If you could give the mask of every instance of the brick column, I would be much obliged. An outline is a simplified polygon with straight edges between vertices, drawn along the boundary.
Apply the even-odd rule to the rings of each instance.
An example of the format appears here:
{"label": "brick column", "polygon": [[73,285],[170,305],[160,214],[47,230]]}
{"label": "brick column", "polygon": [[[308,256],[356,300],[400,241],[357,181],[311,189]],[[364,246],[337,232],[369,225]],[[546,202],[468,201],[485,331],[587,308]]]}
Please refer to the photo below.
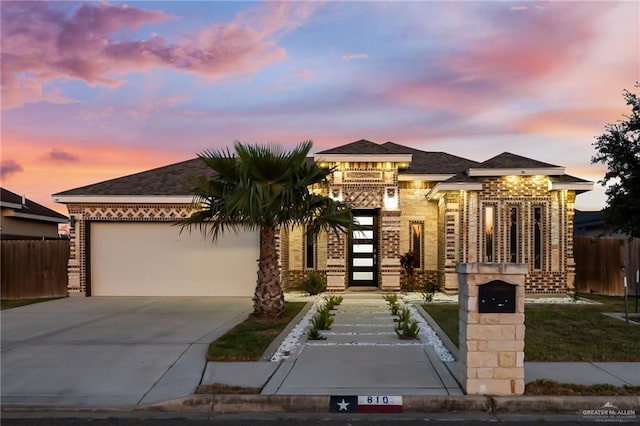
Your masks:
{"label": "brick column", "polygon": [[401,268],[400,261],[400,218],[401,212],[398,210],[382,210],[380,217],[380,249],[378,257],[378,261],[380,266],[380,289],[384,291],[398,291],[401,289],[400,284]]}
{"label": "brick column", "polygon": [[[459,281],[460,327],[459,336],[460,348],[459,353],[460,363],[459,380],[467,394],[509,395],[524,394],[524,283],[528,268],[526,264],[466,263],[457,264]],[[515,287],[515,312],[487,313],[479,313],[479,305],[488,301],[479,299],[480,286],[493,281],[502,281]]]}
{"label": "brick column", "polygon": [[346,235],[342,235],[337,236],[334,232],[328,232],[327,251],[327,262],[326,266],[327,270],[327,291],[331,292],[342,291],[346,290],[346,263],[347,259],[345,243],[347,239]]}
{"label": "brick column", "polygon": [[448,294],[455,294],[458,290],[458,275],[456,269],[456,265],[459,260],[459,251],[461,234],[460,233],[460,202],[458,193],[447,193],[445,197],[444,215],[443,220],[445,229],[443,247],[445,256],[444,261],[444,282],[443,291]]}

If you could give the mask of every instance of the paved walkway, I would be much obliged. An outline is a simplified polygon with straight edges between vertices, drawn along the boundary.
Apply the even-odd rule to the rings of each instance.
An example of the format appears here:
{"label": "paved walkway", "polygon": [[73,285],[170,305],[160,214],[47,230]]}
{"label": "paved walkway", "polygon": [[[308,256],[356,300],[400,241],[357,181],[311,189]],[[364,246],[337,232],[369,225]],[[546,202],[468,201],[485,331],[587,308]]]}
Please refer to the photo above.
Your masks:
{"label": "paved walkway", "polygon": [[346,294],[342,303],[335,312],[334,323],[331,330],[322,332],[326,340],[309,341],[303,336],[304,344],[296,359],[284,361],[263,389],[263,394],[350,395],[462,395],[462,391],[453,377],[430,345],[422,340],[403,341],[399,339],[394,331],[394,322],[387,304],[379,293],[373,294]]}

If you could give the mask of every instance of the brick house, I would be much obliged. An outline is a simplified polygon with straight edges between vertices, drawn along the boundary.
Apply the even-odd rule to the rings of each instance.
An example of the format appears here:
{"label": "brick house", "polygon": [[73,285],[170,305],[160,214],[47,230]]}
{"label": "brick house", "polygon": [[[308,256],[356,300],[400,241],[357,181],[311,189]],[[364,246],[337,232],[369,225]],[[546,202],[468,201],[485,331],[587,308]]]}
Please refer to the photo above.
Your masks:
{"label": "brick house", "polygon": [[[327,186],[310,189],[343,201],[355,209],[361,229],[350,236],[323,234],[308,240],[303,229],[282,229],[280,237],[280,257],[283,287],[293,286],[310,271],[317,271],[326,276],[329,291],[341,291],[353,286],[374,286],[386,291],[400,290],[403,278],[399,257],[409,251],[417,252],[416,273],[418,282],[438,281],[447,292],[457,292],[456,263],[461,262],[503,262],[526,263],[529,268],[525,288],[529,294],[566,294],[573,289],[574,267],[572,244],[575,195],[592,189],[592,182],[564,174],[564,168],[506,152],[481,163],[440,152],[427,152],[389,142],[380,144],[362,140],[314,154],[313,159],[324,167],[336,167]],[[89,294],[252,295],[256,271],[245,265],[257,259],[257,234],[228,235],[214,247],[198,234],[186,235],[170,224],[192,212],[188,176],[211,173],[198,158],[160,168],[55,194],[54,201],[66,203],[75,224],[71,231],[70,290]]]}

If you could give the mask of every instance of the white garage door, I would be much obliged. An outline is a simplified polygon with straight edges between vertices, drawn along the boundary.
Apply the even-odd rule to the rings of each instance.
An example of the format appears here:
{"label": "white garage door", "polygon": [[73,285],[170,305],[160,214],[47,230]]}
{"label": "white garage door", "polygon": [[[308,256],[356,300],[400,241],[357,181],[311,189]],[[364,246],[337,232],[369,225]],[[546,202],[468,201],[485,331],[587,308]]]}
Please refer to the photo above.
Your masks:
{"label": "white garage door", "polygon": [[214,244],[196,229],[179,234],[180,228],[169,223],[133,223],[93,222],[90,226],[90,275],[91,294],[97,296],[252,296],[255,290],[257,265],[259,254],[259,237],[257,232],[227,233]]}

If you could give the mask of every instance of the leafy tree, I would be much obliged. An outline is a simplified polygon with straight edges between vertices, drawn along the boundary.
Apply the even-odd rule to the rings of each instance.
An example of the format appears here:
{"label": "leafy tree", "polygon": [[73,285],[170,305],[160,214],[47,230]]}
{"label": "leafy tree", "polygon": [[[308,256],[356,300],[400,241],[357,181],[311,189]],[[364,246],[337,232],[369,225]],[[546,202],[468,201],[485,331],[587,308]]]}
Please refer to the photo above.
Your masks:
{"label": "leafy tree", "polygon": [[280,282],[276,236],[279,227],[303,226],[313,236],[322,230],[339,233],[353,228],[353,213],[347,206],[328,197],[311,192],[308,188],[324,183],[332,170],[320,168],[316,163],[306,160],[312,146],[312,141],[305,141],[288,153],[279,146],[253,145],[236,142],[234,146],[235,153],[225,150],[208,150],[198,155],[216,174],[213,178],[198,177],[193,192],[196,211],[181,223],[183,228],[197,227],[207,236],[215,240],[226,231],[260,230],[260,248],[257,283],[253,300],[255,317],[278,318],[284,313],[285,307],[284,297]]}
{"label": "leafy tree", "polygon": [[[606,132],[597,138],[594,145],[598,153],[592,157],[592,163],[603,163],[607,165],[608,170],[603,179],[598,182],[609,185],[606,190],[607,200],[607,206],[603,213],[605,220],[613,230],[621,231],[635,237],[640,237],[640,99],[639,95],[625,90],[624,97],[627,105],[631,106],[631,115],[625,115],[625,119],[605,126]],[[635,87],[640,89],[640,83],[636,83]]]}

